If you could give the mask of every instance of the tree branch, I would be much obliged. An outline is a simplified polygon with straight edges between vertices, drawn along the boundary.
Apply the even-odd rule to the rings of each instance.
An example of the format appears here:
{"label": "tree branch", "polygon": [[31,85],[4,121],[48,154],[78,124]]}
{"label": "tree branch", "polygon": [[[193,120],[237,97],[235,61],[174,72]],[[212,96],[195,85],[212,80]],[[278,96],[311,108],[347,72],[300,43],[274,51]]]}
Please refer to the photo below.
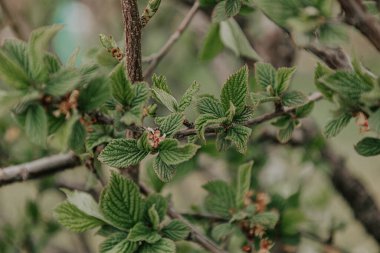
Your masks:
{"label": "tree branch", "polygon": [[345,14],[345,22],[350,25],[354,26],[357,29],[375,46],[378,51],[380,51],[380,22],[373,16],[368,13],[365,8],[360,1],[354,0],[339,0],[341,7]]}
{"label": "tree branch", "polygon": [[55,155],[36,160],[31,162],[13,166],[8,167],[0,170],[0,187],[14,182],[23,181],[35,178],[43,177],[61,171],[79,166],[80,162],[79,158],[72,153],[64,154]]}
{"label": "tree branch", "polygon": [[8,21],[10,26],[17,38],[24,40],[28,39],[29,30],[30,30],[26,23],[21,19],[20,18],[22,15],[13,12],[9,7],[6,1],[7,0],[0,0],[0,6],[4,15]]}
{"label": "tree branch", "polygon": [[150,64],[144,73],[145,78],[149,77],[162,59],[170,50],[186,29],[195,15],[199,7],[199,2],[197,1],[196,0],[190,10],[180,24],[176,30],[170,37],[163,47],[159,50],[159,52],[148,57],[144,59],[145,62],[149,62]]}
{"label": "tree branch", "polygon": [[126,66],[129,79],[133,83],[143,80],[142,72],[141,53],[141,26],[139,12],[137,2],[136,0],[121,0],[121,4],[124,21],[125,43],[126,48],[125,50]]}

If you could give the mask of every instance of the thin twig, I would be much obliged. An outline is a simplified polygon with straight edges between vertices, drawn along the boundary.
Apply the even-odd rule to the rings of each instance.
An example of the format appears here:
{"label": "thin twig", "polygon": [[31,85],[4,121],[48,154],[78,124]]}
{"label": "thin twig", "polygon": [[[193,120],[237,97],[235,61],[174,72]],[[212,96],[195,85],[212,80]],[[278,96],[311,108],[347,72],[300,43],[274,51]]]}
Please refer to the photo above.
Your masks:
{"label": "thin twig", "polygon": [[60,154],[47,157],[43,158],[30,162],[18,165],[8,167],[0,170],[0,186],[6,185],[14,182],[23,181],[35,178],[43,177],[57,172],[76,167],[80,165],[80,161],[77,156],[72,153],[66,154]]}
{"label": "thin twig", "polygon": [[176,30],[170,37],[163,47],[159,50],[159,52],[152,55],[144,59],[145,62],[149,62],[150,64],[144,73],[145,78],[149,77],[165,55],[169,52],[172,47],[186,29],[195,15],[199,8],[199,2],[197,1],[196,0],[190,10],[180,24]]}
{"label": "thin twig", "polygon": [[341,7],[345,14],[345,22],[348,24],[354,26],[358,30],[375,46],[378,51],[380,51],[380,23],[375,16],[373,16],[367,12],[366,8],[363,5],[362,1],[354,0],[338,0],[341,6]]}

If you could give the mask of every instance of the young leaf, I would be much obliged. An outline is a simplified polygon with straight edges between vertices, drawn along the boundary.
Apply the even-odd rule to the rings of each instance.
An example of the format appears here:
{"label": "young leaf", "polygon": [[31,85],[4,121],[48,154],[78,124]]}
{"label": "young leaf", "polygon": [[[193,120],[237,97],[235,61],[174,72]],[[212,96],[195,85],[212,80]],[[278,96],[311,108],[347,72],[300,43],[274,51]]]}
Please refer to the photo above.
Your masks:
{"label": "young leaf", "polygon": [[125,178],[119,174],[113,173],[111,176],[110,182],[104,190],[101,197],[100,203],[100,207],[105,217],[111,221],[115,226],[127,229],[131,228],[141,219],[142,213],[141,206],[142,208],[142,202],[138,186],[130,180]]}
{"label": "young leaf", "polygon": [[226,117],[217,117],[213,115],[209,114],[202,114],[196,119],[195,124],[195,128],[199,137],[203,140],[205,140],[205,135],[204,137],[206,127],[209,125],[216,124],[220,124],[228,120]]}
{"label": "young leaf", "polygon": [[365,137],[365,138],[355,145],[355,149],[360,155],[365,156],[375,156],[380,154],[380,139],[371,137]]}
{"label": "young leaf", "polygon": [[239,12],[241,7],[241,3],[240,0],[226,0],[225,3],[225,11],[228,17],[231,17],[237,15]]}
{"label": "young leaf", "polygon": [[135,95],[131,101],[130,106],[133,107],[144,105],[150,95],[149,89],[148,88],[146,82],[139,82],[133,84],[134,93]]}
{"label": "young leaf", "polygon": [[220,1],[220,2],[216,4],[212,12],[211,18],[212,16],[212,22],[215,23],[220,23],[220,22],[228,19],[229,18],[226,13],[225,8],[225,1]]}
{"label": "young leaf", "polygon": [[231,215],[231,211],[236,209],[236,195],[229,185],[223,181],[211,181],[203,186],[204,189],[210,193],[205,200],[205,205],[208,210],[209,211],[224,218],[229,218]]}
{"label": "young leaf", "polygon": [[269,0],[256,0],[255,2],[258,8],[259,8],[267,15],[276,23],[283,27],[286,27],[289,18],[298,16],[298,12],[300,8],[298,1],[280,0],[275,1]]}
{"label": "young leaf", "polygon": [[236,202],[237,207],[240,208],[244,207],[244,201],[250,189],[251,178],[252,172],[253,161],[252,161],[239,166],[237,179]]}
{"label": "young leaf", "polygon": [[270,64],[266,63],[256,63],[255,66],[255,73],[256,83],[258,84],[266,90],[268,86],[270,86],[274,88],[276,83],[276,71],[274,67]]}
{"label": "young leaf", "polygon": [[110,98],[110,94],[109,83],[106,79],[102,77],[98,77],[91,80],[89,82],[86,86],[80,89],[78,101],[78,111],[90,112],[100,107]]}
{"label": "young leaf", "polygon": [[303,118],[309,115],[312,111],[314,107],[314,103],[315,102],[311,101],[300,107],[297,107],[295,111],[295,116],[296,114],[297,118]]}
{"label": "young leaf", "polygon": [[260,60],[260,58],[250,44],[244,33],[241,29],[237,22],[233,19],[228,19],[230,20],[220,22],[221,27],[220,30],[221,39],[224,45],[231,50],[238,56],[243,56],[255,60]]}
{"label": "young leaf", "polygon": [[195,82],[193,82],[193,83],[186,91],[179,102],[178,109],[179,112],[183,112],[191,103],[193,99],[193,96],[198,92],[200,87],[199,83]]}
{"label": "young leaf", "polygon": [[148,212],[149,220],[151,225],[154,230],[156,230],[158,229],[160,224],[160,220],[159,215],[155,207],[155,205],[153,205],[149,208]]}
{"label": "young leaf", "polygon": [[55,208],[54,213],[57,221],[65,227],[72,231],[77,232],[83,232],[96,227],[104,225],[104,222],[100,220],[85,213],[72,204],[67,202],[63,202]]}
{"label": "young leaf", "polygon": [[139,149],[137,145],[137,141],[132,139],[115,139],[109,143],[99,156],[99,160],[108,165],[114,167],[118,168],[122,168],[137,164],[148,155],[149,151]]}
{"label": "young leaf", "polygon": [[369,118],[369,126],[371,130],[377,133],[380,133],[380,110],[378,109],[375,113],[371,114]]}
{"label": "young leaf", "polygon": [[153,168],[156,174],[159,178],[161,180],[164,182],[168,182],[172,180],[175,175],[176,171],[175,167],[172,165],[168,165],[163,162],[160,157],[161,156],[158,156],[154,159]]}
{"label": "young leaf", "polygon": [[128,241],[127,238],[128,234],[124,232],[117,232],[108,237],[105,241],[101,243],[100,248],[100,253],[114,253],[119,252],[128,253],[132,253],[136,252],[136,251],[139,246],[139,244],[135,242]]}
{"label": "young leaf", "polygon": [[239,70],[228,78],[227,82],[223,86],[221,94],[221,102],[226,112],[230,107],[230,101],[234,104],[236,108],[236,112],[239,113],[244,110],[244,108],[247,102],[248,94],[248,67],[244,66]]}
{"label": "young leaf", "polygon": [[130,105],[131,102],[135,95],[134,90],[131,83],[130,82],[127,78],[125,71],[125,65],[123,61],[116,66],[112,72],[111,71],[110,77],[112,81],[111,83],[112,93],[113,97],[120,103],[123,105]]}
{"label": "young leaf", "polygon": [[318,63],[316,69],[315,68],[314,80],[315,84],[318,89],[324,96],[326,98],[331,101],[333,97],[334,91],[328,87],[327,86],[325,83],[320,80],[324,79],[322,78],[329,75],[333,73],[333,71],[320,63]]}
{"label": "young leaf", "polygon": [[[4,42],[3,47],[4,51],[3,52],[11,59],[13,59],[27,74],[29,65],[27,51],[27,44],[23,41],[16,39],[6,39]],[[57,59],[57,57],[54,58]],[[50,55],[52,54],[47,54]]]}
{"label": "young leaf", "polygon": [[222,240],[223,239],[233,233],[234,233],[234,228],[235,228],[233,224],[229,223],[223,223],[214,227],[211,234],[214,239],[218,241]]}
{"label": "young leaf", "polygon": [[288,121],[285,127],[284,127],[280,129],[279,130],[277,134],[277,139],[278,139],[280,143],[284,143],[288,142],[291,138],[295,127],[293,121]]}
{"label": "young leaf", "polygon": [[235,115],[233,119],[233,122],[237,124],[243,124],[247,121],[252,119],[254,115],[254,111],[252,107],[250,106],[246,106],[243,111],[238,114]]}
{"label": "young leaf", "polygon": [[46,78],[47,74],[44,63],[44,50],[47,50],[48,44],[58,31],[62,29],[64,25],[54,25],[50,26],[40,27],[32,32],[28,44],[28,58],[30,70],[32,74],[34,80],[42,81]]}
{"label": "young leaf", "polygon": [[225,116],[225,111],[224,113],[223,107],[220,101],[214,97],[210,95],[203,95],[198,99],[197,106],[198,112],[201,114],[209,114],[215,117],[216,118]]}
{"label": "young leaf", "polygon": [[170,89],[167,83],[166,77],[162,75],[158,76],[155,73],[152,77],[153,87],[164,91],[169,94],[171,94],[171,93]]}
{"label": "young leaf", "polygon": [[85,146],[86,130],[79,120],[77,120],[73,125],[71,129],[71,132],[69,136],[68,142],[68,146],[69,148],[77,153],[81,153],[85,151]]}
{"label": "young leaf", "polygon": [[152,88],[153,93],[156,99],[166,107],[169,111],[173,112],[177,112],[178,110],[178,104],[175,98],[171,95],[165,91],[161,89],[157,88]]}
{"label": "young leaf", "polygon": [[295,67],[289,68],[282,67],[277,70],[276,76],[276,80],[275,91],[278,96],[288,90],[292,77],[296,69]]}
{"label": "young leaf", "polygon": [[127,238],[128,241],[137,242],[144,241],[151,244],[156,242],[161,239],[161,236],[157,233],[159,232],[155,231],[148,227],[143,224],[144,223],[139,222],[134,226],[133,227],[130,231]]}
{"label": "young leaf", "polygon": [[165,198],[158,194],[152,194],[154,195],[150,195],[146,200],[145,207],[146,211],[145,218],[148,219],[149,217],[148,213],[147,213],[152,206],[154,205],[159,217],[159,219],[161,222],[164,218],[166,214],[167,210],[167,201]]}
{"label": "young leaf", "polygon": [[352,115],[348,113],[342,113],[342,114],[327,123],[324,130],[324,134],[326,137],[327,138],[334,137],[340,133],[343,129],[343,128],[347,126],[352,117]]}
{"label": "young leaf", "polygon": [[182,222],[178,220],[172,220],[169,224],[164,227],[163,228],[161,231],[164,237],[168,238],[174,241],[177,241],[185,239],[188,235],[190,231],[188,227]]}
{"label": "young leaf", "polygon": [[0,76],[3,81],[8,85],[17,89],[23,88],[27,88],[29,85],[29,79],[27,74],[25,70],[17,63],[11,58],[6,55],[3,49],[0,49]]}
{"label": "young leaf", "polygon": [[220,25],[217,23],[213,23],[210,27],[206,36],[204,43],[200,52],[200,59],[206,61],[210,60],[217,56],[223,49],[224,47],[222,42],[220,38]]}
{"label": "young leaf", "polygon": [[233,143],[238,151],[243,154],[246,152],[247,148],[247,144],[252,131],[253,130],[249,128],[241,125],[234,125],[234,126],[228,129],[226,133],[226,137],[225,138]]}
{"label": "young leaf", "polygon": [[139,253],[176,253],[176,248],[175,244],[172,240],[164,238],[161,239],[153,244],[143,244],[141,248],[139,248]]}
{"label": "young leaf", "polygon": [[253,223],[264,227],[264,228],[273,229],[277,223],[279,219],[279,217],[278,213],[272,212],[265,212],[257,214],[251,218],[251,220]]}
{"label": "young leaf", "polygon": [[286,92],[281,98],[281,101],[284,106],[291,107],[300,106],[305,104],[308,100],[307,96],[301,92],[299,91],[288,91],[290,92]]}
{"label": "young leaf", "polygon": [[43,107],[39,105],[32,105],[27,109],[25,123],[25,131],[27,135],[30,139],[33,142],[39,145],[44,146],[46,145],[46,143],[48,132],[48,121],[46,113]]}
{"label": "young leaf", "polygon": [[184,118],[183,114],[179,113],[173,113],[169,115],[164,117],[156,117],[155,120],[156,124],[160,125],[159,126],[159,128],[162,134],[166,134],[167,137],[170,137],[182,127],[183,122]]}
{"label": "young leaf", "polygon": [[186,161],[190,160],[196,153],[199,148],[199,146],[194,144],[187,144],[183,146],[179,146],[179,142],[175,139],[166,139],[160,143],[159,148],[159,156],[162,161],[163,162],[168,165],[177,165]]}

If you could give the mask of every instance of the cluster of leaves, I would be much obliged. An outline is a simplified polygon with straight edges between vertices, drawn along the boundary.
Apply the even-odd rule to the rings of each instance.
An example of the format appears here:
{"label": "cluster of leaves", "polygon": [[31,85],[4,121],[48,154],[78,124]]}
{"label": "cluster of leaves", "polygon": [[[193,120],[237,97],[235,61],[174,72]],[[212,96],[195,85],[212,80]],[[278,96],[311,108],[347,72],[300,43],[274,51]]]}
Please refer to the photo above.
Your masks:
{"label": "cluster of leaves", "polygon": [[[317,67],[315,73],[315,83],[317,87],[324,95],[326,99],[336,104],[337,108],[334,114],[334,118],[327,123],[324,133],[326,137],[333,137],[340,133],[349,123],[352,118],[356,118],[356,122],[362,132],[374,131],[376,134],[380,133],[380,112],[379,108],[380,92],[379,78],[365,68],[358,62],[353,61],[353,71],[346,71],[342,70],[334,71],[320,64]],[[371,156],[380,154],[380,139],[372,137],[366,137],[355,146],[356,151],[363,156]]]}
{"label": "cluster of leaves", "polygon": [[225,150],[233,144],[239,152],[244,153],[247,148],[247,143],[252,130],[249,128],[243,125],[245,123],[253,117],[253,110],[252,106],[248,105],[249,94],[248,93],[248,69],[246,65],[234,74],[230,76],[224,85],[221,92],[220,100],[210,95],[201,96],[197,104],[197,108],[200,115],[195,122],[195,127],[200,138],[204,140],[205,138],[205,130],[207,126],[217,124],[221,126],[221,128],[218,132],[217,137],[217,146],[219,150]]}
{"label": "cluster of leaves", "polygon": [[346,38],[344,30],[342,26],[339,22],[334,22],[333,1],[327,0],[291,0],[293,1],[283,0],[274,1],[268,0],[253,0],[257,7],[265,13],[269,18],[282,27],[290,31],[299,44],[308,43],[316,39],[318,39],[323,42],[328,43],[339,41]]}
{"label": "cluster of leaves", "polygon": [[57,25],[40,28],[32,32],[28,43],[16,40],[7,40],[0,50],[0,72],[2,78],[8,86],[6,90],[1,91],[0,98],[2,105],[1,112],[5,112],[11,108],[16,119],[24,129],[31,141],[45,147],[48,136],[55,134],[66,137],[63,142],[71,148],[76,149],[76,141],[85,131],[85,127],[80,121],[85,114],[99,107],[108,97],[109,92],[106,79],[101,74],[97,74],[97,66],[93,64],[84,65],[78,68],[75,67],[77,52],[75,52],[64,65],[56,55],[44,50],[52,38],[63,26]]}
{"label": "cluster of leaves", "polygon": [[100,253],[115,252],[131,253],[135,252],[148,253],[152,252],[159,253],[176,253],[176,247],[174,241],[185,239],[189,233],[187,226],[178,220],[163,223],[167,210],[167,200],[159,195],[151,195],[145,199],[141,197],[138,186],[132,181],[125,178],[119,174],[113,173],[109,183],[103,190],[98,204],[89,194],[82,192],[72,192],[64,190],[67,195],[67,200],[59,205],[55,210],[55,214],[58,221],[67,228],[75,232],[81,232],[96,228],[99,228],[97,234],[107,238],[100,246]]}
{"label": "cluster of leaves", "polygon": [[296,127],[300,126],[300,121],[298,120],[309,115],[313,108],[314,102],[308,102],[306,95],[299,91],[289,90],[290,84],[295,71],[294,67],[290,68],[282,67],[277,70],[269,64],[263,63],[257,63],[255,66],[255,81],[257,86],[261,88],[262,91],[251,93],[251,97],[255,106],[269,102],[273,102],[278,110],[282,110],[286,107],[295,107],[296,109],[292,112],[277,119],[273,124],[275,126],[279,128],[277,136],[279,141],[283,143],[287,142],[291,137],[293,132]]}
{"label": "cluster of leaves", "polygon": [[[265,231],[269,230],[274,228],[279,219],[278,213],[274,211],[267,211],[267,199],[261,198],[250,189],[251,185],[252,169],[253,161],[240,166],[237,175],[237,181],[234,187],[223,181],[211,181],[202,187],[209,193],[205,200],[205,207],[210,213],[226,220],[228,222],[219,224],[212,229],[212,235],[214,239],[219,241],[231,236],[239,236],[243,235],[245,239],[242,246],[254,248],[256,242],[265,241],[269,242]],[[250,250],[245,252],[252,252]]]}

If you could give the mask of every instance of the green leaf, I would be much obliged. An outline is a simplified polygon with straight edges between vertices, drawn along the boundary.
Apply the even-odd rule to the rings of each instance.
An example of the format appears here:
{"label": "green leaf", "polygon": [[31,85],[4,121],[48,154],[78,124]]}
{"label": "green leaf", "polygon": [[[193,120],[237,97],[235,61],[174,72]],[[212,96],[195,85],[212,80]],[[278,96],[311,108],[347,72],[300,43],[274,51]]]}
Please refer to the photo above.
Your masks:
{"label": "green leaf", "polygon": [[170,137],[179,130],[182,126],[184,119],[184,118],[183,114],[179,113],[173,113],[169,115],[164,117],[157,117],[156,116],[155,121],[157,125],[158,123],[161,134],[166,134],[167,137]]}
{"label": "green leaf", "polygon": [[23,88],[27,88],[29,85],[29,79],[27,74],[25,70],[13,59],[6,55],[3,49],[0,49],[0,78],[8,85],[17,89]]}
{"label": "green leaf", "polygon": [[113,70],[110,75],[111,81],[112,79],[111,85],[112,95],[117,101],[123,105],[130,105],[135,95],[134,88],[133,90],[132,85],[128,79],[125,72],[125,65],[123,60],[122,62],[117,65]]}
{"label": "green leaf", "polygon": [[218,23],[222,21],[227,20],[229,18],[226,13],[225,8],[225,1],[220,1],[220,2],[216,4],[212,12],[211,18],[212,16],[212,22],[214,23]]}
{"label": "green leaf", "polygon": [[158,241],[153,244],[143,244],[141,248],[139,248],[139,253],[176,253],[176,248],[175,243],[171,240],[170,239],[162,238],[162,239]]}
{"label": "green leaf", "polygon": [[4,52],[9,58],[13,60],[22,68],[25,73],[28,73],[29,64],[28,60],[27,49],[27,44],[23,41],[16,39],[6,39],[3,45]]}
{"label": "green leaf", "polygon": [[305,104],[308,100],[307,96],[301,92],[299,91],[290,91],[285,93],[284,93],[282,97],[281,96],[281,101],[284,106],[291,107],[300,106]]}
{"label": "green leaf", "polygon": [[288,90],[292,78],[296,70],[296,68],[294,67],[290,68],[282,67],[278,69],[276,75],[275,91],[278,96]]}
{"label": "green leaf", "polygon": [[340,133],[343,129],[343,128],[347,126],[350,121],[352,117],[352,115],[348,113],[343,113],[341,114],[332,120],[328,122],[324,129],[324,134],[327,138],[334,137]]}
{"label": "green leaf", "polygon": [[128,241],[137,242],[144,241],[148,243],[154,243],[160,240],[161,238],[157,231],[154,231],[143,224],[143,223],[140,222],[136,224],[130,231],[127,238]]}
{"label": "green leaf", "polygon": [[371,114],[369,118],[369,126],[371,130],[377,133],[380,133],[380,110],[378,109],[375,113]]}
{"label": "green leaf", "polygon": [[155,73],[152,77],[153,87],[164,91],[169,94],[171,94],[171,93],[170,89],[167,83],[166,77],[162,75],[158,76]]}
{"label": "green leaf", "polygon": [[83,232],[96,227],[104,225],[103,221],[89,215],[85,213],[72,204],[67,202],[63,202],[56,207],[54,211],[55,217],[60,224],[72,231],[77,232]]}
{"label": "green leaf", "polygon": [[343,98],[347,100],[351,103],[355,103],[356,104],[359,100],[362,94],[371,90],[372,86],[366,83],[355,73],[343,71],[338,71],[322,79],[322,81],[326,86],[334,91],[340,95]]}
{"label": "green leaf", "polygon": [[[158,194],[151,194],[146,200],[145,207],[146,205],[146,210],[148,210],[153,206],[155,206],[155,210],[157,211],[159,218],[159,219],[161,222],[164,218],[166,214],[167,210],[167,205],[168,207],[167,201],[165,198]],[[145,218],[148,218],[149,214],[147,212],[145,215]]]}
{"label": "green leaf", "polygon": [[218,225],[213,228],[211,234],[214,239],[218,241],[222,240],[226,237],[233,233],[234,233],[234,228],[235,228],[233,224],[229,223],[223,223]]}
{"label": "green leaf", "polygon": [[300,8],[300,5],[298,1],[288,0],[279,0],[275,1],[269,0],[256,0],[255,2],[258,8],[259,8],[267,15],[276,23],[283,27],[286,27],[289,18],[298,16],[298,12]]}
{"label": "green leaf", "polygon": [[256,83],[263,87],[266,91],[267,87],[268,86],[272,86],[274,89],[276,82],[276,71],[274,67],[270,64],[266,63],[256,63],[255,66],[255,75]]}
{"label": "green leaf", "polygon": [[177,241],[185,239],[188,235],[190,231],[188,227],[182,222],[178,220],[172,220],[169,224],[164,227],[163,228],[161,231],[164,237],[168,238],[174,241]]}
{"label": "green leaf", "polygon": [[239,166],[237,178],[236,203],[237,207],[240,208],[244,207],[244,201],[250,189],[250,187],[252,172],[253,161],[252,161]]}
{"label": "green leaf", "polygon": [[75,66],[78,60],[78,56],[80,51],[80,48],[78,47],[74,49],[74,50],[69,57],[66,63],[66,66],[72,67],[76,67]]}
{"label": "green leaf", "polygon": [[224,47],[222,42],[220,38],[220,25],[217,23],[212,23],[210,27],[206,36],[204,43],[200,52],[200,59],[204,61],[207,61],[212,59],[218,55],[223,49]]}
{"label": "green leaf", "polygon": [[155,207],[155,205],[154,205],[149,208],[148,213],[150,224],[151,224],[153,229],[156,230],[158,229],[160,224],[160,220],[159,215]]}
{"label": "green leaf", "polygon": [[150,95],[150,93],[146,82],[139,82],[133,84],[134,93],[135,95],[130,103],[131,107],[141,106],[141,105],[145,104]]}
{"label": "green leaf", "polygon": [[264,228],[273,229],[277,223],[279,219],[279,217],[278,213],[272,212],[262,212],[264,213],[259,213],[255,215],[251,218],[251,221],[256,225],[260,225],[264,227]]}
{"label": "green leaf", "polygon": [[355,145],[355,149],[360,155],[365,156],[375,156],[380,154],[380,139],[371,137],[365,137],[365,138]]}
{"label": "green leaf", "polygon": [[49,26],[41,27],[32,32],[29,40],[28,47],[28,56],[30,71],[32,74],[34,80],[42,81],[46,78],[48,73],[45,68],[44,61],[44,51],[48,48],[48,44],[51,40],[57,33],[57,32],[63,28],[63,25],[53,25]]}
{"label": "green leaf", "polygon": [[131,180],[125,178],[121,175],[113,173],[109,183],[104,190],[101,197],[100,203],[100,207],[105,217],[111,221],[115,226],[127,229],[131,228],[141,219],[142,215],[142,202],[138,186]]}
{"label": "green leaf", "polygon": [[291,120],[286,120],[287,122],[286,126],[280,129],[279,130],[277,134],[277,139],[278,139],[280,143],[284,143],[288,142],[291,138],[295,127],[294,122]]}
{"label": "green leaf", "polygon": [[248,67],[244,66],[238,71],[229,77],[227,81],[224,85],[222,89],[221,96],[221,102],[226,112],[230,107],[230,101],[234,104],[236,108],[236,112],[239,113],[244,110],[245,106],[247,102],[248,94]]}
{"label": "green leaf", "polygon": [[179,102],[178,109],[179,112],[184,112],[186,108],[190,105],[193,99],[193,96],[198,92],[200,87],[199,83],[195,82],[193,82],[193,83],[186,91]]}
{"label": "green leaf", "polygon": [[225,123],[230,124],[231,124],[233,120],[236,113],[236,108],[232,102],[230,100],[230,106],[226,113],[227,122]]}
{"label": "green leaf", "polygon": [[49,80],[46,83],[46,85],[45,92],[53,96],[61,96],[74,89],[78,85],[81,80],[79,73],[76,69],[72,68],[62,68],[62,69],[50,76]]}
{"label": "green leaf", "polygon": [[173,112],[177,112],[178,110],[178,104],[175,98],[171,95],[165,91],[161,89],[156,88],[152,88],[153,93],[158,102],[162,103],[169,111]]}
{"label": "green leaf", "polygon": [[164,182],[168,182],[172,180],[175,175],[176,171],[176,168],[172,165],[168,165],[163,162],[160,157],[161,156],[158,156],[154,159],[153,168],[156,174],[159,178],[161,180]]}
{"label": "green leaf", "polygon": [[102,45],[105,49],[110,50],[115,49],[113,48],[118,48],[117,44],[113,37],[112,36],[108,36],[103,34],[99,34],[99,38]]}
{"label": "green leaf", "polygon": [[225,138],[233,143],[236,147],[239,152],[243,154],[246,152],[247,148],[247,144],[252,131],[253,130],[249,128],[241,125],[234,125],[234,126],[228,129],[226,133],[226,137]]}
{"label": "green leaf", "polygon": [[213,115],[207,114],[202,114],[196,119],[195,124],[195,128],[199,137],[203,140],[205,140],[205,136],[204,136],[206,128],[209,125],[216,124],[220,124],[228,120],[227,119],[226,117],[217,117]]}
{"label": "green leaf", "polygon": [[105,241],[100,244],[100,253],[135,253],[139,245],[135,242],[131,242],[126,239],[128,235],[127,233],[123,232],[117,232],[108,237]]}
{"label": "green leaf", "polygon": [[226,0],[225,3],[225,11],[228,17],[231,17],[237,15],[239,12],[241,7],[241,3],[240,0]]}
{"label": "green leaf", "polygon": [[247,121],[252,119],[254,115],[254,111],[252,107],[250,106],[246,106],[243,111],[238,114],[235,115],[233,119],[233,122],[237,124],[243,124],[247,122]]}
{"label": "green leaf", "polygon": [[81,88],[78,100],[78,107],[79,111],[90,112],[100,107],[110,98],[110,94],[109,83],[104,77],[98,77],[91,80],[85,87]]}
{"label": "green leaf", "polygon": [[315,84],[318,89],[324,96],[326,98],[331,101],[334,93],[333,90],[328,87],[320,80],[324,79],[322,78],[329,75],[333,73],[333,71],[320,63],[319,62],[315,70],[314,79]]}
{"label": "green leaf", "polygon": [[62,66],[62,64],[59,58],[55,55],[47,52],[44,56],[44,64],[45,64],[47,69],[49,73],[49,74],[53,74],[60,70]]}
{"label": "green leaf", "polygon": [[166,139],[160,143],[159,148],[159,155],[160,159],[166,164],[169,165],[177,165],[186,161],[190,160],[196,153],[199,148],[199,146],[194,144],[187,144],[183,146],[179,146],[179,144],[178,140],[174,139]]}
{"label": "green leaf", "polygon": [[45,111],[43,107],[39,105],[33,105],[29,107],[28,108],[26,113],[25,126],[25,131],[29,139],[33,142],[39,145],[44,146],[46,145],[46,143],[48,132],[48,119]]}
{"label": "green leaf", "polygon": [[234,210],[236,209],[236,195],[232,188],[224,181],[212,181],[202,186],[209,194],[205,200],[205,205],[206,209],[212,213],[220,216],[224,218],[229,218]]}
{"label": "green leaf", "polygon": [[68,146],[69,148],[77,153],[82,153],[86,150],[85,149],[86,129],[85,128],[80,122],[78,119],[73,125],[71,129],[71,132],[69,136],[68,142]]}
{"label": "green leaf", "polygon": [[115,139],[109,143],[99,156],[99,160],[108,165],[113,167],[120,168],[124,168],[133,165],[137,164],[148,155],[149,151],[139,149],[137,145],[137,141],[132,139]]}
{"label": "green leaf", "polygon": [[197,106],[198,112],[201,114],[209,114],[217,118],[219,117],[223,117],[225,116],[225,112],[223,109],[223,107],[220,101],[214,97],[210,95],[203,95],[198,99]]}
{"label": "green leaf", "polygon": [[237,22],[233,19],[228,19],[230,20],[220,22],[221,27],[220,30],[221,39],[224,45],[235,53],[236,56],[241,56],[249,58],[255,60],[259,60],[260,58],[250,44],[244,33],[241,29]]}
{"label": "green leaf", "polygon": [[303,118],[309,115],[312,111],[314,107],[314,103],[315,102],[311,101],[300,107],[297,107],[295,111],[295,116],[296,114],[297,118]]}

